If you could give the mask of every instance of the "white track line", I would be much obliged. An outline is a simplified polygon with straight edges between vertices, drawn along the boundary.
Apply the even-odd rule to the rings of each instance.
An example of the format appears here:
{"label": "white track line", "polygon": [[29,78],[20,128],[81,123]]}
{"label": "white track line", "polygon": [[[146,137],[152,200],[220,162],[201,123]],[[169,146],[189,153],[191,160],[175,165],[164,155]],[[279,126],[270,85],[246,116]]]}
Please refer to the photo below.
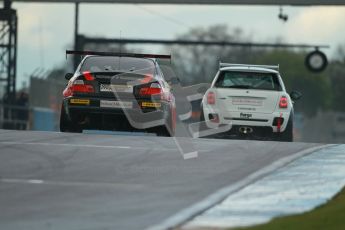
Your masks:
{"label": "white track line", "polygon": [[95,145],[77,144],[71,144],[55,143],[51,143],[33,142],[0,142],[0,144],[11,145],[32,145],[51,146],[59,146],[72,147],[76,147],[95,148],[108,148],[125,149],[129,149],[133,147],[128,146],[109,146]]}
{"label": "white track line", "polygon": [[[0,141],[0,145],[31,145],[50,146],[56,146],[69,147],[88,148],[96,148],[115,149],[146,149],[164,151],[179,151],[179,149],[177,145],[176,148],[162,148],[157,145],[158,146],[153,148],[151,147],[144,147],[124,146],[102,145],[98,145],[78,144],[71,144],[57,143],[37,142],[22,142],[4,141]],[[211,151],[210,149],[198,149],[198,152],[206,152]]]}
{"label": "white track line", "polygon": [[55,181],[51,180],[31,179],[25,179],[5,178],[0,178],[0,183],[17,184],[24,184],[36,186],[40,185],[45,186],[43,185],[64,186],[87,186],[91,187],[100,186],[106,186],[126,189],[127,188],[135,188],[139,189],[143,187],[145,187],[145,185],[141,184],[133,184],[105,182],[99,182],[79,181]]}
{"label": "white track line", "polygon": [[88,148],[97,148],[116,149],[150,149],[154,150],[173,151],[178,151],[178,148],[157,148],[143,147],[123,146],[102,145],[98,145],[80,144],[73,144],[55,143],[35,142],[16,142],[4,141],[0,141],[0,145],[31,145],[50,146],[58,146],[69,147]]}

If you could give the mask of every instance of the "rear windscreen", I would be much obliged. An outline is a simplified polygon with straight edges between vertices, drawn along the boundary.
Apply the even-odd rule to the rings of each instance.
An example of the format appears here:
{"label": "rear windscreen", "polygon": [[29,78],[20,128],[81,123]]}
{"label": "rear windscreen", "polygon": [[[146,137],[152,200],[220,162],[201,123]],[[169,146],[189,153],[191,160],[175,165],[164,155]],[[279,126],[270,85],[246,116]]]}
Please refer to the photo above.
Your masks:
{"label": "rear windscreen", "polygon": [[219,76],[216,83],[215,82],[215,87],[222,88],[248,89],[271,90],[277,91],[281,91],[281,87],[277,75],[273,73],[269,73],[247,72],[224,71],[223,71],[222,71]]}
{"label": "rear windscreen", "polygon": [[141,74],[153,73],[155,65],[153,61],[149,59],[138,58],[126,57],[92,56],[86,58],[81,68],[81,72],[85,71],[96,72],[131,72]]}

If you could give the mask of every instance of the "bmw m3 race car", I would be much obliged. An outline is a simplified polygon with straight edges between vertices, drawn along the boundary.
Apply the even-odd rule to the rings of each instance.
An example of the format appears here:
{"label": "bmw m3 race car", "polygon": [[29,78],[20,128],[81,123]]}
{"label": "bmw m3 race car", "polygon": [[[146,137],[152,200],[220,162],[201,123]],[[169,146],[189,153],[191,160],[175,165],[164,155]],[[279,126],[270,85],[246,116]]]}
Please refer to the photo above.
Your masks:
{"label": "bmw m3 race car", "polygon": [[284,141],[293,141],[293,119],[294,113],[293,104],[293,100],[297,100],[302,96],[299,92],[293,91],[289,94],[287,93],[282,79],[279,73],[279,66],[251,65],[234,64],[220,63],[220,68],[213,81],[211,86],[206,92],[202,102],[202,116],[206,124],[211,128],[216,124],[231,124],[232,128],[227,132],[220,135],[239,137],[252,137],[260,139],[266,138]]}
{"label": "bmw m3 race car", "polygon": [[170,55],[133,54],[81,51],[66,51],[66,54],[81,55],[85,56],[79,65],[74,74],[70,73],[66,74],[65,78],[69,81],[63,93],[63,100],[61,109],[60,124],[60,128],[61,132],[82,132],[83,129],[94,129],[124,131],[139,131],[152,132],[164,136],[170,136],[174,135],[175,123],[175,99],[172,93],[169,85],[165,79],[157,61],[159,58],[170,59]]}

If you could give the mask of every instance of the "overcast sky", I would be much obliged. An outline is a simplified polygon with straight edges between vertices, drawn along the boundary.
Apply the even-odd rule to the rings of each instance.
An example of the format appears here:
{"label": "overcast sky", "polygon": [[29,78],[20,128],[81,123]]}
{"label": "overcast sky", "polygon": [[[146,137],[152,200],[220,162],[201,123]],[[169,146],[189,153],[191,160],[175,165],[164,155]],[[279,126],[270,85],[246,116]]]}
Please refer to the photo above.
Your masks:
{"label": "overcast sky", "polygon": [[[80,6],[80,33],[93,36],[120,37],[120,30],[123,37],[136,38],[147,38],[164,39],[173,38],[178,34],[186,32],[189,28],[197,26],[208,26],[216,24],[226,24],[230,28],[240,27],[247,34],[252,35],[254,42],[274,41],[276,37],[283,38],[285,42],[296,43],[329,44],[333,48],[325,52],[331,57],[335,52],[337,45],[345,43],[345,7],[284,7],[284,12],[290,16],[288,22],[284,23],[277,18],[279,7],[240,6],[218,6],[172,5],[130,5],[108,4],[104,5],[86,4]],[[64,52],[67,48],[71,48],[73,43],[74,19],[74,4],[32,4],[16,3],[12,6],[18,10],[19,22],[18,86],[20,87],[23,81],[28,80],[28,75],[38,68],[49,69],[66,64]],[[158,51],[162,48],[157,47],[154,51]]]}

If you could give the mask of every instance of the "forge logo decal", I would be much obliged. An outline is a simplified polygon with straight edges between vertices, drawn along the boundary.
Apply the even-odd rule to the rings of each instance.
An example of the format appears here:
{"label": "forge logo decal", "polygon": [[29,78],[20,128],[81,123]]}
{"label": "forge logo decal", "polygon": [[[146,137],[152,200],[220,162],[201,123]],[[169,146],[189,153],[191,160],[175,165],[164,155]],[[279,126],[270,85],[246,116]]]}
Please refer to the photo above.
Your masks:
{"label": "forge logo decal", "polygon": [[244,113],[240,113],[240,118],[248,119],[252,118],[252,114]]}

